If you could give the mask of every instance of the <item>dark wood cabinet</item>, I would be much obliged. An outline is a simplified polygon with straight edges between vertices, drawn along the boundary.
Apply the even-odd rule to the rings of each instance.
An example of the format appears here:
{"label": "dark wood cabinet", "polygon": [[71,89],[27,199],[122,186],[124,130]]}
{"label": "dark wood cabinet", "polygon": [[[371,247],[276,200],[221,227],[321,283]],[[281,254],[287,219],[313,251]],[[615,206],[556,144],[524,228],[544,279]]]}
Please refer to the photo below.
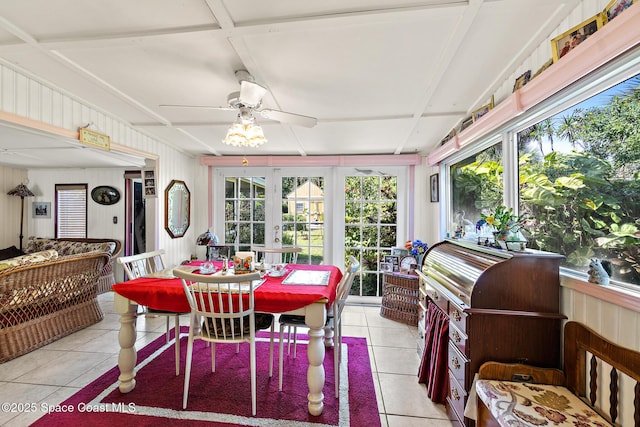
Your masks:
{"label": "dark wood cabinet", "polygon": [[[537,251],[513,252],[479,246],[470,242],[448,240],[432,245],[426,255],[419,273],[420,280],[421,310],[426,311],[429,304],[434,304],[448,316],[449,322],[448,359],[449,389],[446,401],[447,410],[455,425],[474,425],[470,420],[464,418],[464,412],[474,375],[484,361],[519,362],[545,367],[561,368],[561,326],[564,316],[560,314],[559,289],[559,266],[562,259],[561,255]],[[429,324],[419,325],[420,334],[429,329]],[[426,318],[423,312],[419,320]]]}

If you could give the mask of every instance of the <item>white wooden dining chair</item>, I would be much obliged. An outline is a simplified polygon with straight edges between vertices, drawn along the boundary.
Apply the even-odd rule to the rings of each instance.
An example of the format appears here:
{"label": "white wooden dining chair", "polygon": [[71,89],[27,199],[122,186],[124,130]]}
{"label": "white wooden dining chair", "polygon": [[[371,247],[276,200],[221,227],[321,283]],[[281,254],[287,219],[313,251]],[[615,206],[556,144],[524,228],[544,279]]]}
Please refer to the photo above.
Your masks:
{"label": "white wooden dining chair", "polygon": [[295,264],[297,261],[297,256],[302,250],[302,248],[298,247],[268,248],[263,246],[254,246],[250,249],[256,253],[256,262],[277,263]]}
{"label": "white wooden dining chair", "polygon": [[[128,279],[131,280],[145,276],[165,270],[165,265],[162,257],[166,251],[162,249],[155,251],[128,256],[118,257],[117,262],[122,265]],[[175,339],[175,348],[176,376],[179,375],[180,365],[180,344],[179,340],[180,334],[180,330],[179,317],[181,313],[170,312],[151,309],[147,307],[140,306],[143,314],[147,316],[162,316],[166,318],[166,342],[170,343],[170,318],[174,317]]]}
{"label": "white wooden dining chair", "polygon": [[271,335],[269,361],[269,375],[272,376],[273,356],[273,315],[262,314],[262,321],[256,321],[254,294],[254,286],[261,279],[258,272],[239,275],[202,275],[192,273],[176,268],[173,275],[181,278],[184,290],[191,307],[183,399],[183,410],[187,405],[194,341],[198,339],[211,343],[211,371],[215,373],[215,349],[216,343],[229,343],[238,344],[246,342],[250,347],[250,358],[252,409],[252,414],[256,416],[256,366],[255,331],[266,324],[264,316],[270,316]]}
{"label": "white wooden dining chair", "polygon": [[[354,279],[360,269],[360,265],[355,257],[349,256],[349,263],[345,269],[345,273],[342,278],[337,287],[335,300],[328,309],[326,326],[330,327],[333,331],[334,335],[334,362],[335,390],[336,398],[339,398],[340,369],[342,338],[342,320],[341,316]],[[284,353],[283,355],[284,327],[290,327],[293,329],[294,338],[294,358],[296,357],[297,331],[297,326],[306,327],[304,316],[282,314],[279,319],[280,326],[279,333],[279,390],[282,391],[283,377],[283,365]],[[292,338],[287,333],[287,339],[289,345]]]}

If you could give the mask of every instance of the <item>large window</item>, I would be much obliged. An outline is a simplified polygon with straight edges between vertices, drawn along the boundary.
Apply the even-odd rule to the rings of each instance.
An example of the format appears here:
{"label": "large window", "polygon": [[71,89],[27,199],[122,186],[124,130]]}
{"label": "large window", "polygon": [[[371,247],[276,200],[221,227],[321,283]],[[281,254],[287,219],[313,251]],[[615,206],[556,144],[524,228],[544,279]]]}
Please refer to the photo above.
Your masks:
{"label": "large window", "polygon": [[566,255],[565,266],[585,272],[591,258],[598,258],[610,261],[613,268],[612,279],[640,286],[640,112],[640,76],[634,76],[578,104],[520,131],[517,136],[520,178],[519,204],[521,214],[526,214],[531,220],[529,228],[531,245],[542,250],[560,253]]}
{"label": "large window", "polygon": [[[483,210],[504,204],[515,209],[519,215],[528,218],[527,228],[523,232],[531,248],[558,253],[565,256],[563,267],[585,276],[591,259],[598,258],[612,264],[612,284],[637,287],[640,283],[640,127],[640,65],[623,64],[624,74],[613,64],[575,84],[516,120],[505,128],[481,141],[467,153],[453,159],[449,167],[450,183],[450,209],[447,231],[459,229],[474,239],[475,225]],[[504,142],[494,146],[486,141],[500,137]]]}
{"label": "large window", "polygon": [[56,238],[87,238],[87,184],[56,184],[55,189],[56,205],[55,232]]}
{"label": "large window", "polygon": [[502,143],[497,143],[482,151],[452,165],[450,169],[451,185],[451,214],[450,223],[447,228],[452,233],[458,233],[469,237],[475,233],[475,225],[481,214],[503,203],[503,178]]}

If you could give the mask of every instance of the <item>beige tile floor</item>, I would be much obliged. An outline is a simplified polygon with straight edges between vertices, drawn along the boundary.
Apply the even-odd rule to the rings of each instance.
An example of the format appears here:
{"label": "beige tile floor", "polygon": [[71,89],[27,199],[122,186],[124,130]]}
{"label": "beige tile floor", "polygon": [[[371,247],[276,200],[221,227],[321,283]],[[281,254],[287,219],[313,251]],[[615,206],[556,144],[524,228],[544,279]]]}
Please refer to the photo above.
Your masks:
{"label": "beige tile floor", "polygon": [[[113,310],[113,294],[107,293],[98,297],[105,315],[103,321],[30,353],[0,365],[0,402],[35,403],[38,409],[60,403],[107,370],[117,364],[119,317]],[[379,314],[379,306],[348,305],[343,313],[344,319],[343,336],[367,337],[382,427],[406,427],[419,426],[450,427],[444,407],[433,403],[427,397],[424,385],[416,383],[419,359],[416,349],[417,328],[383,318]],[[165,329],[165,318],[151,318],[139,317],[137,324],[137,339],[136,348],[141,348],[163,334]],[[17,414],[0,410],[0,426],[27,426],[42,415],[40,411]],[[185,317],[182,324],[189,323]]]}

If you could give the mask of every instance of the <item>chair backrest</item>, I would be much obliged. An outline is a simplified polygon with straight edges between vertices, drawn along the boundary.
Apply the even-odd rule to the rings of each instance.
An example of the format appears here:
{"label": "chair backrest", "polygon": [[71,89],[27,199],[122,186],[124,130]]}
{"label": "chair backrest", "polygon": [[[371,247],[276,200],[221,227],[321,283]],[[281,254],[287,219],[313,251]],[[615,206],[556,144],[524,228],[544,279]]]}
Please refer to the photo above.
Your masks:
{"label": "chair backrest", "polygon": [[154,251],[130,256],[118,257],[117,262],[122,265],[129,280],[132,280],[146,275],[164,270],[165,266],[162,256],[163,256],[165,252],[163,249]]}
{"label": "chair backrest", "polygon": [[178,267],[173,270],[173,274],[181,279],[185,293],[191,309],[192,316],[205,318],[204,327],[209,340],[216,341],[245,341],[253,338],[255,331],[254,304],[254,288],[256,281],[261,280],[258,272],[239,275],[229,274],[224,275],[220,274],[207,275],[193,274]]}
{"label": "chair backrest", "polygon": [[356,258],[350,255],[346,271],[337,287],[336,294],[336,298],[333,304],[333,314],[336,319],[339,316],[346,303],[346,301],[354,279],[360,269],[360,265]]}
{"label": "chair backrest", "polygon": [[302,250],[302,248],[298,247],[268,248],[259,246],[255,246],[251,248],[257,255],[256,262],[281,263],[293,264],[297,263],[297,256]]}

